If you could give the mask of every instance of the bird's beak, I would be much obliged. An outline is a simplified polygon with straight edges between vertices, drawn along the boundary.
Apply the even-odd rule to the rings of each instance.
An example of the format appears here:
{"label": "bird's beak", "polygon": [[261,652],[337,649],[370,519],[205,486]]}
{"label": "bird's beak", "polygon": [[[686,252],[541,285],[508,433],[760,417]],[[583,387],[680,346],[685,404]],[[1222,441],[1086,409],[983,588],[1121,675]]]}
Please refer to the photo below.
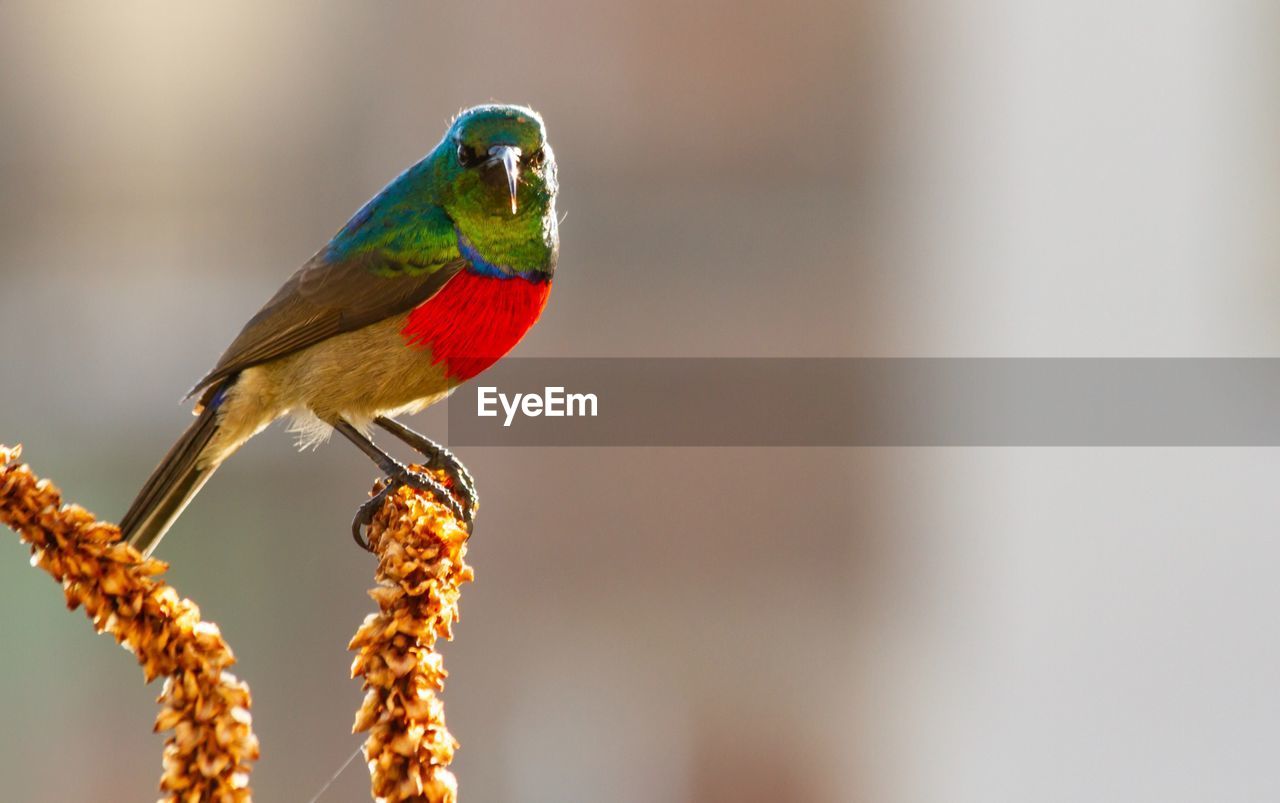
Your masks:
{"label": "bird's beak", "polygon": [[500,145],[489,149],[490,161],[501,161],[507,176],[509,188],[512,214],[516,215],[518,208],[517,198],[518,194],[518,183],[520,172],[520,158],[522,154],[520,147]]}

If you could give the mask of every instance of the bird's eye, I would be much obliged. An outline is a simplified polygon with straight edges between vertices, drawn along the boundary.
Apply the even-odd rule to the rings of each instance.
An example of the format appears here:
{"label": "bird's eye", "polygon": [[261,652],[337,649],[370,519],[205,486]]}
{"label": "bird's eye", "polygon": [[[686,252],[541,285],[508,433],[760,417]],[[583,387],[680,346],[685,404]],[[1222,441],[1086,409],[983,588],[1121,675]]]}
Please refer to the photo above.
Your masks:
{"label": "bird's eye", "polygon": [[459,143],[457,153],[459,163],[464,167],[474,167],[480,164],[483,160],[479,154],[474,149],[463,143]]}
{"label": "bird's eye", "polygon": [[545,159],[545,155],[542,148],[538,148],[527,156],[526,160],[529,165],[535,167],[542,165]]}

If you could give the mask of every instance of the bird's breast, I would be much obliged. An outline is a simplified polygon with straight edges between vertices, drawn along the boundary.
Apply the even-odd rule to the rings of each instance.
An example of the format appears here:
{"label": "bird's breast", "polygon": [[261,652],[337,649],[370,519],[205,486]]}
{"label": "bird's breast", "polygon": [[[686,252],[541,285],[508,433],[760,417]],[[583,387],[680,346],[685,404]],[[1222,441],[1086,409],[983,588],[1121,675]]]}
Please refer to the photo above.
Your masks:
{"label": "bird's breast", "polygon": [[497,277],[464,270],[453,278],[434,296],[411,311],[400,333],[408,346],[430,350],[432,364],[442,365],[450,382],[463,382],[479,374],[511,350],[537,321],[548,300],[551,284],[550,280],[531,280],[521,277]]}

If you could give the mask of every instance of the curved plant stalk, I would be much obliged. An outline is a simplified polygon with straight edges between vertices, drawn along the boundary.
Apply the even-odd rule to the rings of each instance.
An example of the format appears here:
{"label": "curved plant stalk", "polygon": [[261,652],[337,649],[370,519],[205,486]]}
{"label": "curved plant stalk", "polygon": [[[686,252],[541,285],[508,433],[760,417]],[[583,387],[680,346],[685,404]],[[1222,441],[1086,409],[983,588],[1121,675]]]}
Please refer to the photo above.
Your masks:
{"label": "curved plant stalk", "polygon": [[82,606],[97,631],[109,633],[136,656],[148,682],[159,676],[168,676],[158,701],[163,707],[155,722],[156,731],[172,730],[165,744],[160,788],[166,801],[248,803],[250,764],[259,757],[259,745],[251,727],[249,688],[226,670],[236,661],[215,624],[201,620],[198,608],[157,577],[168,568],[163,562],[144,557],[122,541],[117,526],[99,521],[79,505],[64,505],[59,489],[47,480],[38,479],[26,464],[16,464],[22,448],[0,446],[0,521],[18,532],[22,541],[31,546],[33,565],[43,569],[62,585],[69,610]]}

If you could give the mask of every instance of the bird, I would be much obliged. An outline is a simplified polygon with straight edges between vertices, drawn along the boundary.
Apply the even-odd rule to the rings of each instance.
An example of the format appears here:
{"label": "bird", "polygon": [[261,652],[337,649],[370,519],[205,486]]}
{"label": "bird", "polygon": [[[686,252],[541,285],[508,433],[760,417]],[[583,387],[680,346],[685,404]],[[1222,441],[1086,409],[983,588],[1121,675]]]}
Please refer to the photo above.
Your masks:
{"label": "bird", "polygon": [[[432,494],[471,530],[478,501],[472,476],[450,451],[396,420],[439,401],[509,352],[538,320],[547,304],[558,259],[557,166],[541,115],[524,105],[487,104],[464,109],[452,119],[441,142],[362,206],[332,239],[299,268],[241,330],[211,370],[186,395],[197,398],[194,421],[164,456],[119,522],[123,539],[147,556],[218,467],[251,438],[277,419],[290,415],[301,446],[320,444],[336,431],[366,454],[387,477],[380,493],[360,506],[351,528],[357,542],[368,548],[360,534],[385,496],[405,484]],[[411,470],[373,442],[374,425],[424,455],[426,472]],[[458,498],[429,471],[443,470]]]}

